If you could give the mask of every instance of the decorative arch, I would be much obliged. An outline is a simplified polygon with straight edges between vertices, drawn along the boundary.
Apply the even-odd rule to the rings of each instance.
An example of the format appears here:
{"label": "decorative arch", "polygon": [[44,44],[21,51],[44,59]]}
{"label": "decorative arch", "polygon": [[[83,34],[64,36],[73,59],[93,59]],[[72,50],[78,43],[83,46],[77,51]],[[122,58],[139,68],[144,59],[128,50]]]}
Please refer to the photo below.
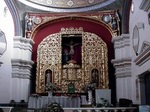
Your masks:
{"label": "decorative arch", "polygon": [[69,20],[78,20],[92,22],[100,25],[104,27],[111,33],[112,37],[116,37],[118,34],[118,29],[114,31],[112,28],[113,27],[109,25],[111,24],[107,24],[105,23],[101,20],[93,18],[76,16],[64,16],[66,17],[61,17],[50,20],[49,19],[39,25],[33,30],[31,34],[31,37],[33,40],[37,32],[46,26],[59,22]]}
{"label": "decorative arch", "polygon": [[117,34],[118,36],[119,28],[118,28],[115,30],[112,29],[111,23],[105,23],[102,19],[104,15],[108,15],[110,14],[115,15],[114,11],[107,12],[103,12],[95,14],[87,14],[83,15],[77,14],[69,14],[69,16],[65,15],[66,14],[62,15],[58,14],[59,15],[52,15],[48,17],[49,14],[43,14],[45,15],[44,17],[40,15],[41,16],[40,18],[38,14],[30,14],[30,16],[36,16],[36,23],[33,23],[37,25],[35,26],[34,24],[33,28],[34,26],[31,36],[36,44],[33,47],[33,56],[32,54],[33,61],[37,62],[36,61],[37,57],[36,59],[37,53],[36,55],[37,49],[37,47],[40,42],[46,37],[51,34],[56,33],[60,31],[61,27],[72,27],[70,26],[77,27],[81,27],[81,25],[84,29],[84,31],[90,32],[95,34],[101,37],[106,43],[109,49],[108,54],[109,59],[111,59],[114,57],[113,46],[112,42],[111,41],[113,36],[114,38]]}
{"label": "decorative arch", "polygon": [[122,12],[122,34],[128,34],[129,32],[129,24],[130,12],[132,1],[133,0],[124,0]]}
{"label": "decorative arch", "polygon": [[14,27],[15,31],[13,32],[15,32],[15,36],[22,36],[22,30],[21,26],[20,22],[21,24],[19,14],[13,1],[14,0],[5,0],[6,3],[9,9],[11,14],[12,14],[12,16],[14,23]]}

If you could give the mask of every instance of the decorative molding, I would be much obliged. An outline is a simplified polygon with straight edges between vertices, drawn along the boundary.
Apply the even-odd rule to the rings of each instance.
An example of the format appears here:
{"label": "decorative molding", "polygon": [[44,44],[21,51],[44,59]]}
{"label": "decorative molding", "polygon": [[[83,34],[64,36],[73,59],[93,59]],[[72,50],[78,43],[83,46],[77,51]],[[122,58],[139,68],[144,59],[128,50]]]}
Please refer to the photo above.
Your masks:
{"label": "decorative molding", "polygon": [[64,8],[74,8],[85,7],[89,7],[89,6],[103,3],[108,1],[110,0],[81,0],[83,1],[75,0],[70,0],[66,2],[67,1],[53,0],[41,0],[43,1],[39,0],[27,0],[30,2],[41,5],[49,7]]}
{"label": "decorative molding", "polygon": [[76,28],[71,27],[69,28],[61,28],[61,34],[82,34],[83,32],[83,28],[82,27]]}
{"label": "decorative molding", "polygon": [[14,32],[16,36],[18,36],[22,35],[22,31],[20,30],[22,30],[21,25],[19,14],[19,12],[17,10],[15,2],[12,0],[5,0],[6,3],[9,9],[12,16],[12,18],[14,22],[14,26],[15,30],[14,28],[15,31]]}
{"label": "decorative molding", "polygon": [[[99,3],[91,4],[88,6],[84,6],[85,7],[80,6],[79,8],[79,4],[75,4],[74,2],[69,2],[70,0],[67,2],[65,0],[65,3],[62,2],[62,0],[60,4],[60,0],[58,0],[57,4],[55,0],[55,4],[56,4],[54,8],[54,6],[50,6],[52,4],[49,4],[49,6],[47,6],[43,4],[39,3],[38,3],[33,2],[33,0],[32,1],[31,3],[31,1],[27,0],[17,0],[20,2],[28,6],[41,10],[45,11],[60,12],[85,12],[95,10],[97,10],[103,7],[107,6],[111,4],[117,4],[118,2],[118,0],[102,0],[104,1],[100,3],[99,1]],[[62,3],[64,6],[66,3],[66,7],[62,7]],[[98,2],[98,0],[95,0],[95,2]],[[86,0],[82,0],[82,2],[84,1]],[[38,2],[41,1],[39,0],[38,0]],[[92,0],[87,0],[90,1]],[[59,2],[59,6],[58,4]],[[83,5],[83,3],[81,4]]]}
{"label": "decorative molding", "polygon": [[32,53],[32,46],[34,43],[34,41],[33,40],[28,38],[24,38],[20,36],[15,36],[14,39],[14,48],[17,48],[31,51]]}
{"label": "decorative molding", "polygon": [[[34,38],[35,35],[40,28],[44,26],[49,25],[53,23],[55,23],[59,21],[70,20],[83,20],[93,22],[95,23],[103,26],[110,31],[111,35],[114,37],[120,35],[119,20],[120,20],[118,15],[117,12],[118,11],[112,10],[108,11],[101,11],[93,13],[70,13],[68,16],[68,13],[62,13],[64,14],[58,13],[59,14],[43,13],[39,13],[27,12],[25,18],[26,22],[25,23],[27,27],[25,29],[25,37],[28,38]],[[104,15],[109,15],[110,19],[110,21],[111,22],[107,23],[103,21],[103,16],[106,16]]]}
{"label": "decorative molding", "polygon": [[141,46],[141,50],[139,54],[139,55],[134,61],[136,64],[137,65],[141,66],[142,65],[150,59],[150,42],[144,41],[142,47]]}
{"label": "decorative molding", "polygon": [[126,46],[130,46],[130,35],[128,34],[121,34],[123,35],[113,38],[112,37],[112,41],[114,44],[114,48],[116,49],[117,48],[121,48]]}
{"label": "decorative molding", "polygon": [[18,59],[13,59],[11,60],[12,66],[12,78],[17,78],[30,79],[31,75],[31,70],[33,63],[33,61],[29,61]]}
{"label": "decorative molding", "polygon": [[116,69],[116,73],[115,74],[117,78],[126,77],[131,77],[131,58],[125,58],[123,59],[117,59],[119,60],[115,59],[114,59],[111,61]]}
{"label": "decorative molding", "polygon": [[142,0],[142,1],[139,8],[147,12],[149,10],[150,6],[150,1],[148,0]]}
{"label": "decorative molding", "polygon": [[150,42],[146,41],[144,41],[141,48],[140,54],[150,47]]}

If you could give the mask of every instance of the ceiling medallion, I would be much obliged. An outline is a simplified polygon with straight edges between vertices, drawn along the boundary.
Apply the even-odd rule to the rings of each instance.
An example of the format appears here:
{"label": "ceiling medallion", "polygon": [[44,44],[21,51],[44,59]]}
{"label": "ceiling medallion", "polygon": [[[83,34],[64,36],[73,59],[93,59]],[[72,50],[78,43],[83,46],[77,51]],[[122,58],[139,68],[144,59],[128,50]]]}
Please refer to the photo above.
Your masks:
{"label": "ceiling medallion", "polygon": [[70,0],[67,2],[67,5],[71,7],[72,6],[74,5],[74,2]]}
{"label": "ceiling medallion", "polygon": [[52,4],[52,0],[47,0],[46,3],[48,4]]}
{"label": "ceiling medallion", "polygon": [[88,0],[88,1],[90,4],[95,2],[95,0]]}

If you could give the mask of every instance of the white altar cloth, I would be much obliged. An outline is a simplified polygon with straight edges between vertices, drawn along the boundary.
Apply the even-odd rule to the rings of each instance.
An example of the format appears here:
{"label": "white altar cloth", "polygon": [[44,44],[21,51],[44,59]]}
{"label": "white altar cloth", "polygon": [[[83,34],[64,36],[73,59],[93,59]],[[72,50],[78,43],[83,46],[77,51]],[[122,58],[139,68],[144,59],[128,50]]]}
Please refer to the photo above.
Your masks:
{"label": "white altar cloth", "polygon": [[62,108],[67,107],[80,107],[80,97],[72,98],[65,96],[54,96],[50,97],[44,96],[40,96],[42,97],[29,97],[28,108],[42,108],[47,106],[45,105],[55,102],[59,103]]}

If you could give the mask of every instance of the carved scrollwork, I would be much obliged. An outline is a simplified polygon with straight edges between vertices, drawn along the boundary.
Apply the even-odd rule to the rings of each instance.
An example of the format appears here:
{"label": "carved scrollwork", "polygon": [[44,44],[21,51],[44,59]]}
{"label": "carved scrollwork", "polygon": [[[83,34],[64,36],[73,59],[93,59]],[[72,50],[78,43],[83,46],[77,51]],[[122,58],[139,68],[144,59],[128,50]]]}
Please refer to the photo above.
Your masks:
{"label": "carved scrollwork", "polygon": [[[45,89],[45,74],[44,74],[47,69],[50,69],[52,72],[52,83],[53,83],[62,88],[61,92],[66,94],[68,86],[70,82],[74,83],[75,88],[75,92],[83,92],[82,88],[87,84],[91,82],[91,71],[95,68],[98,72],[99,77],[98,81],[99,80],[97,88],[102,89],[108,88],[108,76],[107,55],[107,46],[106,44],[101,38],[94,34],[89,32],[85,32],[84,33],[83,28],[63,28],[62,27],[61,32],[47,36],[39,45],[38,47],[37,60],[36,89],[37,94],[38,93],[42,93],[46,92]],[[81,53],[82,57],[82,64],[80,65],[73,64],[71,63],[67,65],[62,65],[62,43],[63,34],[81,34],[82,36],[82,43],[81,47],[82,51]],[[71,74],[68,73],[73,73]]]}

